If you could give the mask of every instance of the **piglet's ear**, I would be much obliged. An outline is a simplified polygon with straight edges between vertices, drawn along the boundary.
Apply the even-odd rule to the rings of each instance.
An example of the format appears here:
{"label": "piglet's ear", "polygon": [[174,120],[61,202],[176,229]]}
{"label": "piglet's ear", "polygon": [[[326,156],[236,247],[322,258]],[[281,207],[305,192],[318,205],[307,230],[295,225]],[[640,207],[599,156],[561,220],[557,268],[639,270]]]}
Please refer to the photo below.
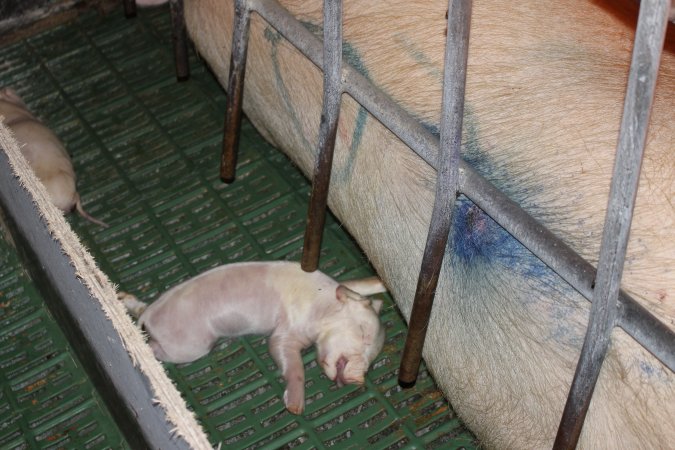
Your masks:
{"label": "piglet's ear", "polygon": [[336,297],[340,303],[346,303],[351,300],[354,301],[360,301],[364,299],[357,293],[351,290],[343,285],[339,285],[336,289]]}
{"label": "piglet's ear", "polygon": [[383,305],[383,301],[378,299],[376,299],[371,301],[371,305],[377,314],[379,314],[381,310]]}
{"label": "piglet's ear", "polygon": [[16,102],[23,104],[22,100],[17,93],[13,89],[9,87],[6,87],[1,90],[0,89],[0,94],[4,97],[11,101]]}
{"label": "piglet's ear", "polygon": [[342,285],[338,285],[336,289],[336,296],[337,300],[341,303],[347,303],[349,299],[348,294],[349,289]]}

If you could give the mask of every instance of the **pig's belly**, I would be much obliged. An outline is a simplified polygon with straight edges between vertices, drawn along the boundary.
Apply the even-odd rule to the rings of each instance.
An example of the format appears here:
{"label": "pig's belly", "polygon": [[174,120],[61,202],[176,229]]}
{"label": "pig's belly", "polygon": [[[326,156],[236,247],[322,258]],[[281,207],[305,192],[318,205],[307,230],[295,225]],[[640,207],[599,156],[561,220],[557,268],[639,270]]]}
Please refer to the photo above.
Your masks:
{"label": "pig's belly", "polygon": [[[469,55],[464,156],[475,168],[590,261],[596,263],[633,35],[622,16],[593,1],[513,2],[491,0],[475,2]],[[469,201],[461,197],[451,235],[452,248],[446,256],[427,339],[424,356],[437,381],[461,416],[485,444],[492,447],[539,448],[552,445],[583,339],[590,304]],[[402,313],[409,316],[432,206],[435,173],[348,97],[344,95],[329,201],[331,208],[354,235],[392,291]],[[352,64],[432,130],[437,129],[440,104],[446,1],[412,3],[400,0],[379,7],[377,2],[350,2],[345,5],[345,53]],[[622,286],[671,327],[674,323],[675,267],[675,211],[673,207],[675,162],[675,65],[672,52],[665,53]],[[614,331],[613,344],[599,380],[579,446],[589,448],[666,448],[675,442],[675,376],[620,331]],[[254,14],[246,73],[245,112],[260,131],[299,165],[306,174],[311,174],[317,140],[321,100],[321,73]],[[228,72],[232,20],[231,2],[200,0],[186,2],[188,29],[198,49],[225,86]],[[321,1],[283,3],[315,32],[321,22]]]}

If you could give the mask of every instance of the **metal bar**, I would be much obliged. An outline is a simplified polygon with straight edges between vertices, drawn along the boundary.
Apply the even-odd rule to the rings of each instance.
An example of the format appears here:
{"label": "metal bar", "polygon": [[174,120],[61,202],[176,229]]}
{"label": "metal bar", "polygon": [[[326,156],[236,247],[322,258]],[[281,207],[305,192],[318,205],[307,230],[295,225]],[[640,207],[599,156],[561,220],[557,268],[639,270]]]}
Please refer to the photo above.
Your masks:
{"label": "metal bar", "polygon": [[176,75],[178,81],[186,81],[189,77],[190,71],[188,59],[187,38],[186,27],[184,17],[184,9],[183,0],[170,0],[170,9],[172,33],[172,37]]}
{"label": "metal bar", "polygon": [[235,9],[229,79],[227,93],[227,100],[220,171],[220,178],[227,183],[234,181],[236,168],[237,154],[241,124],[243,94],[248,42],[250,23],[250,10],[247,0],[235,0],[234,11]]}
{"label": "metal bar", "polygon": [[[595,276],[595,268],[488,181],[477,173],[464,161],[460,159],[460,190],[477,205],[588,300],[592,300],[592,287]],[[368,80],[347,64],[343,64],[343,91],[351,96],[433,168],[437,168],[437,158],[440,140]],[[675,333],[627,294],[621,290],[619,296],[621,312],[618,325],[671,370],[675,372]],[[274,0],[251,0],[251,7],[319,68],[323,67],[322,47],[320,41]],[[653,330],[647,326],[655,326]]]}
{"label": "metal bar", "polygon": [[412,387],[416,381],[422,356],[422,351],[433,304],[435,293],[452,222],[453,210],[459,187],[459,167],[465,92],[466,75],[472,4],[472,0],[449,0],[448,5],[449,17],[446,41],[440,134],[440,155],[436,183],[435,201],[408,328],[408,332],[399,370],[399,384],[403,387]]}
{"label": "metal bar", "polygon": [[311,272],[318,268],[324,226],[333,156],[340,110],[340,103],[342,92],[341,70],[342,56],[342,0],[324,0],[323,51],[324,58],[323,97],[323,103],[319,133],[318,152],[314,169],[312,189],[307,216],[301,265],[303,270]]}
{"label": "metal bar", "polygon": [[136,4],[135,0],[123,0],[123,2],[124,14],[126,18],[131,18],[136,16]]}
{"label": "metal bar", "polygon": [[612,330],[616,324],[618,314],[617,301],[639,180],[641,166],[662,50],[664,44],[670,0],[643,0],[641,3],[615,162],[599,258],[597,275],[587,333],[554,444],[554,449],[572,449],[576,447],[599,375],[609,346]]}

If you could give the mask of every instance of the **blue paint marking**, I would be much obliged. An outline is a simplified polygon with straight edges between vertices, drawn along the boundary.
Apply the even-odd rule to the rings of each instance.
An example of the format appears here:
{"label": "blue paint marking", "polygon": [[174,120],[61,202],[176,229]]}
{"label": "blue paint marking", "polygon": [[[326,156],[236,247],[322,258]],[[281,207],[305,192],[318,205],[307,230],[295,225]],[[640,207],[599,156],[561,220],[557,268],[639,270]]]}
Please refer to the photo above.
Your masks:
{"label": "blue paint marking", "polygon": [[316,149],[316,145],[310,144],[305,137],[303,129],[290,98],[291,98],[282,76],[278,59],[277,47],[282,38],[282,36],[275,30],[267,26],[264,31],[264,37],[272,44],[271,56],[274,73],[275,84],[284,104],[285,108],[290,114],[290,119],[296,131],[296,134],[302,139],[304,147],[309,149],[313,148]]}
{"label": "blue paint marking", "polygon": [[655,367],[645,361],[639,361],[639,366],[641,370],[645,375],[650,376],[654,375],[656,371]]}
{"label": "blue paint marking", "polygon": [[264,37],[271,43],[276,45],[281,39],[281,35],[270,27],[266,27],[264,31]]}
{"label": "blue paint marking", "polygon": [[359,107],[351,143],[350,149],[350,153],[353,155],[358,148],[361,142],[365,128],[366,123],[368,114],[365,108]]}
{"label": "blue paint marking", "polygon": [[[363,76],[370,80],[370,75],[357,49],[348,42],[343,42],[343,57],[346,62],[357,70]],[[323,30],[321,26],[307,21],[303,21],[302,24],[306,29],[316,36],[319,40],[323,41]]]}
{"label": "blue paint marking", "polygon": [[672,383],[672,379],[669,375],[669,370],[662,366],[656,365],[649,361],[641,359],[636,361],[639,369],[643,376],[650,379],[656,380],[663,383]]}
{"label": "blue paint marking", "polygon": [[484,261],[490,259],[499,252],[508,242],[508,234],[486,214],[478,207],[463,196],[457,202],[454,214],[453,239],[453,254],[463,262],[469,265],[480,260]]}
{"label": "blue paint marking", "polygon": [[[552,302],[548,307],[548,317],[551,322],[552,330],[547,338],[554,341],[579,350],[583,344],[585,336],[584,330],[582,326],[574,323],[574,316],[576,313],[576,309],[562,302]],[[561,287],[569,286],[565,283],[561,283]],[[572,287],[568,287],[568,291],[571,292]],[[551,289],[555,288],[551,284]]]}
{"label": "blue paint marking", "polygon": [[478,264],[497,264],[511,269],[526,277],[546,278],[551,273],[550,269],[528,250],[517,240],[481,209],[462,194],[456,202],[453,218],[453,226],[451,232],[451,239],[452,247],[449,247],[451,261],[455,264],[462,264],[466,266],[474,266]]}
{"label": "blue paint marking", "polygon": [[[343,57],[345,61],[367,79],[370,80],[370,75],[357,49],[348,42],[343,42]],[[351,143],[350,150],[351,154],[358,149],[366,126],[368,114],[364,107],[359,106]],[[323,39],[323,30],[321,26],[306,21],[301,23],[319,39]]]}
{"label": "blue paint marking", "polygon": [[[482,148],[479,137],[480,131],[470,105],[466,104],[463,121],[464,135],[461,152],[462,159],[470,165],[478,173],[489,181],[510,198],[528,210],[532,215],[540,209],[530,201],[530,197],[528,193],[533,187],[527,180],[517,179],[508,172],[508,167],[504,164],[498,164],[494,162],[492,157]],[[440,137],[439,125],[421,121],[424,127],[436,137]]]}
{"label": "blue paint marking", "polygon": [[[370,80],[370,75],[358,51],[350,43],[346,42],[343,45],[343,58],[362,75],[366,78]],[[359,106],[350,148],[350,153],[353,155],[360,145],[364,130],[367,122],[368,114],[365,108],[361,106]]]}
{"label": "blue paint marking", "polygon": [[426,55],[423,50],[418,47],[416,43],[405,34],[398,33],[393,36],[394,41],[398,42],[402,46],[415,62],[417,66],[425,68],[430,76],[436,79],[440,83],[442,83],[443,77],[443,70]]}
{"label": "blue paint marking", "polygon": [[370,81],[370,77],[369,72],[366,67],[359,53],[354,46],[347,42],[343,43],[343,57],[349,65],[353,67],[362,75]]}
{"label": "blue paint marking", "polygon": [[[454,212],[452,238],[452,262],[465,264],[486,263],[498,263],[509,267],[526,277],[552,278],[546,282],[555,282],[554,277],[558,277],[550,269],[483,211],[466,197],[460,195]],[[491,156],[481,147],[478,125],[469,105],[465,105],[464,123],[464,137],[461,153],[462,158],[480,174],[490,181],[511,199],[526,207],[531,213],[538,210],[535,205],[530,205],[528,191],[534,188],[527,180],[517,179],[511,175],[504,164],[496,164]],[[426,129],[436,136],[440,136],[438,125],[422,122]]]}
{"label": "blue paint marking", "polygon": [[[499,295],[491,294],[492,299],[508,300],[528,308],[549,325],[549,333],[542,336],[542,340],[550,340],[571,348],[578,348],[583,344],[584,332],[583,327],[579,326],[579,302],[584,303],[578,293],[487,214],[464,195],[460,195],[455,206],[449,245],[446,257],[458,273],[464,274],[464,278],[477,292],[485,282],[501,272],[511,279],[515,275],[521,281],[499,284]],[[496,163],[491,156],[481,147],[478,127],[469,107],[465,105],[465,115],[464,119],[465,135],[462,151],[462,158],[477,171],[513,200],[523,205],[528,203],[528,191],[538,188],[528,180],[517,179],[509,173],[507,165]],[[427,128],[438,137],[438,126],[425,124]],[[534,206],[529,206],[531,212],[539,209]]]}
{"label": "blue paint marking", "polygon": [[[506,285],[502,294],[517,297],[520,304],[534,304],[543,298],[558,299],[562,302],[553,302],[543,307],[553,326],[548,338],[569,346],[580,346],[584,337],[570,321],[578,312],[575,302],[569,303],[570,298],[579,298],[579,294],[486,213],[465,196],[461,195],[455,205],[450,241],[446,256],[455,268],[467,275],[466,269],[481,275],[487,269],[502,271],[520,278],[530,287],[511,292]],[[464,139],[461,158],[513,200],[524,206],[532,213],[541,210],[532,204],[528,192],[538,189],[528,180],[514,177],[506,164],[496,163],[491,155],[481,146],[479,127],[469,105],[465,105],[464,128]],[[438,125],[423,123],[433,135],[439,136]],[[480,278],[475,281],[481,284],[485,280]],[[534,292],[545,293],[544,298]]]}

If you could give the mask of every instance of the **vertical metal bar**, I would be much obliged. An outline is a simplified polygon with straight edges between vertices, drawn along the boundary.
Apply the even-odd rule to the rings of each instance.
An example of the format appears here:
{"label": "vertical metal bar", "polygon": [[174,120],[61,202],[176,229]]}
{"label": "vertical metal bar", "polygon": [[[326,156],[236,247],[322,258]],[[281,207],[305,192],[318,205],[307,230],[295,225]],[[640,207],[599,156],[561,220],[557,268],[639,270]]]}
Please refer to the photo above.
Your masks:
{"label": "vertical metal bar", "polygon": [[436,185],[435,202],[409,324],[408,333],[399,370],[399,384],[403,387],[410,387],[415,384],[422,355],[422,351],[449,232],[452,221],[452,214],[459,187],[459,169],[464,103],[464,99],[472,0],[448,0],[449,19],[446,43],[441,120],[440,151]]}
{"label": "vertical metal bar", "polygon": [[234,9],[235,8],[232,44],[225,119],[220,172],[220,178],[227,183],[234,182],[241,122],[245,72],[250,23],[250,10],[246,0],[235,0]]}
{"label": "vertical metal bar", "polygon": [[616,323],[617,315],[617,301],[639,179],[641,165],[662,49],[664,43],[670,0],[642,0],[640,10],[634,46],[611,186],[588,328],[574,378],[561,420],[553,449],[571,449],[576,447],[595,386],[609,345],[611,332]]}
{"label": "vertical metal bar", "polygon": [[318,153],[314,169],[312,189],[307,216],[302,259],[301,264],[302,269],[309,272],[316,270],[318,266],[325,218],[332,163],[340,110],[340,103],[342,91],[341,71],[342,53],[342,0],[324,0],[323,45],[324,62],[323,69],[323,103],[319,133]]}
{"label": "vertical metal bar", "polygon": [[189,67],[187,45],[187,36],[184,15],[184,9],[183,0],[170,0],[170,7],[172,34],[172,40],[173,44],[176,75],[178,81],[186,81],[189,77]]}
{"label": "vertical metal bar", "polygon": [[126,18],[131,18],[136,16],[136,4],[135,0],[123,0],[124,14]]}

